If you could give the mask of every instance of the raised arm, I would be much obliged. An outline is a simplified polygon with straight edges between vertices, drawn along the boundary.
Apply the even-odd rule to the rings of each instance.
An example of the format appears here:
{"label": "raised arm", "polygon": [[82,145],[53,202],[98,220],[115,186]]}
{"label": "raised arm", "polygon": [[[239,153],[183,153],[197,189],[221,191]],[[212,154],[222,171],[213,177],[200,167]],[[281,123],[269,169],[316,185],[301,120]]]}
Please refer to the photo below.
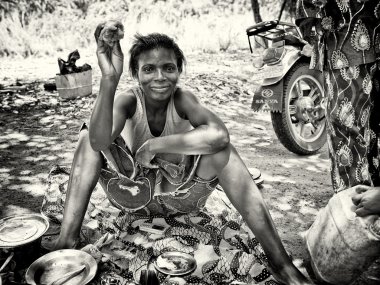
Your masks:
{"label": "raised arm", "polygon": [[89,130],[90,142],[93,149],[97,151],[103,150],[107,148],[121,131],[127,118],[134,113],[135,99],[134,95],[129,93],[115,97],[116,90],[123,71],[123,65],[124,57],[119,40],[113,41],[107,41],[108,37],[105,37],[105,34],[115,32],[122,28],[121,23],[114,21],[108,21],[110,22],[99,24],[95,32],[95,36],[97,43],[97,50],[96,52],[100,69],[102,74],[99,93],[91,117]]}
{"label": "raised arm", "polygon": [[[90,122],[89,134],[91,146],[95,151],[101,151],[107,149],[118,135],[121,133],[127,119],[132,117],[135,111],[136,103],[136,98],[130,90],[125,94],[120,94],[115,97],[113,90],[112,93],[108,92],[100,93],[95,104],[92,114]],[[113,89],[108,81],[104,80],[103,84],[105,88]],[[102,82],[101,87],[102,89]]]}

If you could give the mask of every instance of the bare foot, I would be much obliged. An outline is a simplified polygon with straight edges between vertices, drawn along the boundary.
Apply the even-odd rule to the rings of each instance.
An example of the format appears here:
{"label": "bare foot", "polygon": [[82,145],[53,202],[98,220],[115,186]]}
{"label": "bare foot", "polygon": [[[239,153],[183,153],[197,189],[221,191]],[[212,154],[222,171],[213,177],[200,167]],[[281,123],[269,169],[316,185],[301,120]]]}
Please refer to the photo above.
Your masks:
{"label": "bare foot", "polygon": [[75,249],[78,243],[78,239],[76,240],[72,240],[64,238],[62,238],[59,236],[53,236],[49,238],[50,239],[45,238],[41,245],[45,250],[49,252],[62,249]]}
{"label": "bare foot", "polygon": [[314,284],[313,282],[309,280],[293,265],[294,266],[289,266],[285,267],[279,271],[276,271],[272,269],[268,268],[269,270],[272,274],[275,279],[282,284],[289,285],[310,285]]}

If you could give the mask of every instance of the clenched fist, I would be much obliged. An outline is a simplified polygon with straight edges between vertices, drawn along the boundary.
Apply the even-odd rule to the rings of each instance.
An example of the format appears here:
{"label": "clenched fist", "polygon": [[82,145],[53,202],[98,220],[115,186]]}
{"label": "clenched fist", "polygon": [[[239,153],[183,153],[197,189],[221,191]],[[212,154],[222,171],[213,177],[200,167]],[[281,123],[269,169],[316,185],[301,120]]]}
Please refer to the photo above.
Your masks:
{"label": "clenched fist", "polygon": [[97,54],[99,66],[101,70],[103,76],[115,76],[119,78],[123,71],[123,66],[124,56],[120,45],[120,41],[124,36],[124,28],[121,22],[114,20],[109,21],[105,22],[98,25],[95,31],[95,37],[97,44]]}
{"label": "clenched fist", "polygon": [[[99,33],[98,37],[106,43],[107,45],[112,46],[118,41],[121,40],[124,36],[124,27],[121,22],[114,20],[110,20],[110,21],[100,24],[101,29]],[[96,34],[95,32],[95,36],[96,38]]]}

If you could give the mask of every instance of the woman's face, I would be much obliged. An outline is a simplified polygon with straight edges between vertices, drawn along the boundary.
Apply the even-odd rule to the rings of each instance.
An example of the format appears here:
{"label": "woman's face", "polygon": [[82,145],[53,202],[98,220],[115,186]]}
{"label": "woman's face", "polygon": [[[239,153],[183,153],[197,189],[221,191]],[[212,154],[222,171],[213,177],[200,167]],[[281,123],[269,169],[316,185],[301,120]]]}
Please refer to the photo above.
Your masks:
{"label": "woman's face", "polygon": [[166,101],[171,95],[173,93],[178,81],[180,73],[178,72],[177,61],[173,50],[163,48],[158,48],[141,53],[138,59],[138,79],[146,97],[158,101]]}

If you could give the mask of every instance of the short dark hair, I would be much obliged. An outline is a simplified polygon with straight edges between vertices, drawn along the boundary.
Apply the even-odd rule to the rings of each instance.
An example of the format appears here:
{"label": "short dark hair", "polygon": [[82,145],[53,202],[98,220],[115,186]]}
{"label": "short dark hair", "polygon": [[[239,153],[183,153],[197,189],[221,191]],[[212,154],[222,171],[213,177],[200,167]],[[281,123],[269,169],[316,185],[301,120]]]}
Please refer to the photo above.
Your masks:
{"label": "short dark hair", "polygon": [[140,34],[136,34],[133,44],[129,51],[130,55],[129,64],[129,70],[133,78],[138,78],[138,58],[141,53],[152,50],[158,48],[165,48],[173,51],[175,55],[177,62],[177,67],[179,72],[181,73],[186,62],[183,52],[174,40],[168,36],[164,34],[158,33],[152,33],[145,36]]}

